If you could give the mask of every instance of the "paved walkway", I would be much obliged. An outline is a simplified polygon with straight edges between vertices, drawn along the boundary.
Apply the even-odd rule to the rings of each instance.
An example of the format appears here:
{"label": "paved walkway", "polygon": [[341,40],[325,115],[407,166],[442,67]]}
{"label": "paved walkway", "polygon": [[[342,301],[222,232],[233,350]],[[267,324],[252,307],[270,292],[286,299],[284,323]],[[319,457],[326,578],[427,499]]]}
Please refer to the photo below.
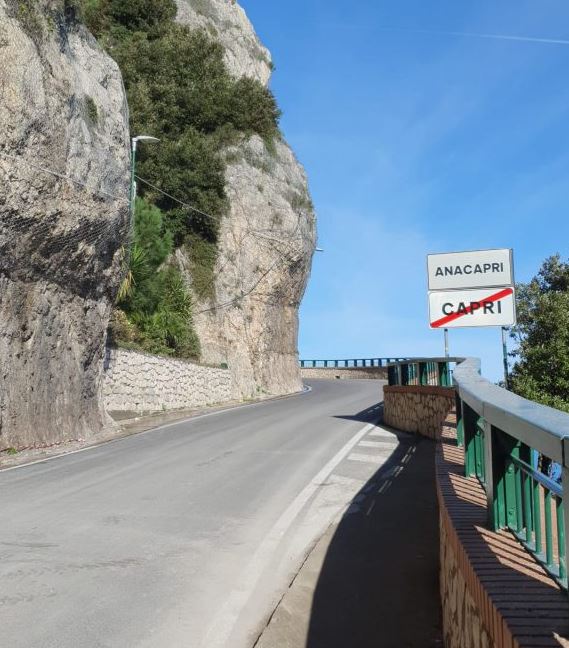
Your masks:
{"label": "paved walkway", "polygon": [[398,456],[372,478],[343,517],[332,525],[311,553],[257,643],[255,648],[429,648],[442,647],[438,576],[439,563],[438,510],[436,498],[433,442],[401,433]]}

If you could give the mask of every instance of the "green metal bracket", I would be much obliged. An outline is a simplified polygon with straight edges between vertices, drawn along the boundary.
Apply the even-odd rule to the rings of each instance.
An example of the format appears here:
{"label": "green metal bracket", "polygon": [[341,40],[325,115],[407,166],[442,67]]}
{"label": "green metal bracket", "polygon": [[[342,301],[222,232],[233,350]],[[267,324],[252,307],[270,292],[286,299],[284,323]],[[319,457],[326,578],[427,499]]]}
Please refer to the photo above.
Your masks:
{"label": "green metal bracket", "polygon": [[427,363],[423,362],[419,363],[419,384],[423,386],[429,385],[428,384],[428,368]]}

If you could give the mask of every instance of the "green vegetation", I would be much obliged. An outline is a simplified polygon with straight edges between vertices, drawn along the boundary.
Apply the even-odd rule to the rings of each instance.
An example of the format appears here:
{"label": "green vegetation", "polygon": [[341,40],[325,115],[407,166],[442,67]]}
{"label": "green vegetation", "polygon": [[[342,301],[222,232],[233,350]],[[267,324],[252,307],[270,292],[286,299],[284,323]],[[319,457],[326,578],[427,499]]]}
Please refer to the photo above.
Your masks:
{"label": "green vegetation", "polygon": [[16,17],[29,37],[36,42],[43,36],[45,25],[37,6],[36,0],[8,0],[8,6],[11,10],[12,14]]}
{"label": "green vegetation", "polygon": [[136,204],[135,229],[128,276],[119,295],[118,309],[115,313],[111,327],[111,338],[119,345],[148,351],[154,353],[189,358],[199,358],[199,343],[192,327],[191,314],[191,299],[178,268],[168,261],[173,249],[173,236],[165,227],[161,210],[139,198]]}
{"label": "green vegetation", "polygon": [[[223,48],[204,31],[194,31],[175,22],[176,6],[174,0],[80,0],[80,17],[119,65],[123,75],[129,103],[132,134],[150,134],[161,139],[158,145],[140,147],[137,162],[137,174],[177,200],[167,196],[141,181],[137,185],[146,202],[137,205],[135,246],[132,251],[127,279],[120,294],[120,311],[114,318],[112,334],[117,343],[134,344],[149,351],[196,357],[197,342],[190,329],[179,327],[182,315],[191,321],[191,306],[178,271],[173,266],[163,267],[173,249],[184,246],[190,257],[193,287],[200,299],[214,299],[214,270],[220,221],[228,211],[228,200],[225,191],[225,170],[224,149],[255,133],[262,137],[270,151],[278,134],[279,109],[271,92],[258,82],[248,78],[234,79],[227,71],[223,58]],[[150,203],[159,208],[151,216]],[[76,7],[78,0],[65,0]]]}
{"label": "green vegetation", "polygon": [[91,96],[87,96],[85,100],[87,115],[91,124],[96,126],[98,122],[98,109],[95,102]]}
{"label": "green vegetation", "polygon": [[556,255],[549,258],[544,262],[536,277],[526,284],[518,285],[517,305],[518,315],[518,323],[513,333],[518,343],[518,348],[515,354],[517,361],[513,369],[512,378],[513,390],[526,398],[569,412],[569,263],[561,261],[560,256]]}

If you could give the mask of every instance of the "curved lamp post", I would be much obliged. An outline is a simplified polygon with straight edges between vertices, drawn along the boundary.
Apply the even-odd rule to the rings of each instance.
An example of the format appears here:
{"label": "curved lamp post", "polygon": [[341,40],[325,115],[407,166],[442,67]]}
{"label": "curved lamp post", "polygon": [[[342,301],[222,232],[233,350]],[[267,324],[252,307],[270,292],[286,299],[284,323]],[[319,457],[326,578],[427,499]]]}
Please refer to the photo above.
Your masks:
{"label": "curved lamp post", "polygon": [[130,196],[130,206],[132,222],[134,223],[135,202],[137,190],[137,184],[135,179],[136,167],[136,154],[138,142],[150,142],[154,143],[159,142],[159,139],[148,135],[142,135],[131,138],[131,173]]}

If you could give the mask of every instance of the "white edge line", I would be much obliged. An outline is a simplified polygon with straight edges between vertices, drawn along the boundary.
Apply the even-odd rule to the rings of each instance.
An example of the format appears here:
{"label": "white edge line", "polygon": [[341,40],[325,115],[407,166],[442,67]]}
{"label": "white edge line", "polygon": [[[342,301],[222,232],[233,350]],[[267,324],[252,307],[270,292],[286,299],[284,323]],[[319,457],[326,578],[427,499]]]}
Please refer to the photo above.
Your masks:
{"label": "white edge line", "polygon": [[228,645],[228,641],[242,611],[245,607],[263,573],[274,554],[276,548],[303,508],[318,489],[333,471],[365,435],[377,425],[370,423],[354,435],[339,451],[317,474],[297,496],[281,515],[260,544],[238,580],[239,588],[234,590],[221,608],[205,637],[202,646],[221,648]]}
{"label": "white edge line", "polygon": [[252,408],[269,403],[305,395],[312,391],[312,387],[304,385],[302,391],[252,403],[247,403],[223,409],[213,412],[208,412],[185,418],[135,433],[106,440],[81,448],[41,459],[36,460],[10,467],[0,468],[0,475],[7,472],[25,468],[63,458],[96,449],[131,438],[141,436],[196,420],[210,417],[247,408]]}

